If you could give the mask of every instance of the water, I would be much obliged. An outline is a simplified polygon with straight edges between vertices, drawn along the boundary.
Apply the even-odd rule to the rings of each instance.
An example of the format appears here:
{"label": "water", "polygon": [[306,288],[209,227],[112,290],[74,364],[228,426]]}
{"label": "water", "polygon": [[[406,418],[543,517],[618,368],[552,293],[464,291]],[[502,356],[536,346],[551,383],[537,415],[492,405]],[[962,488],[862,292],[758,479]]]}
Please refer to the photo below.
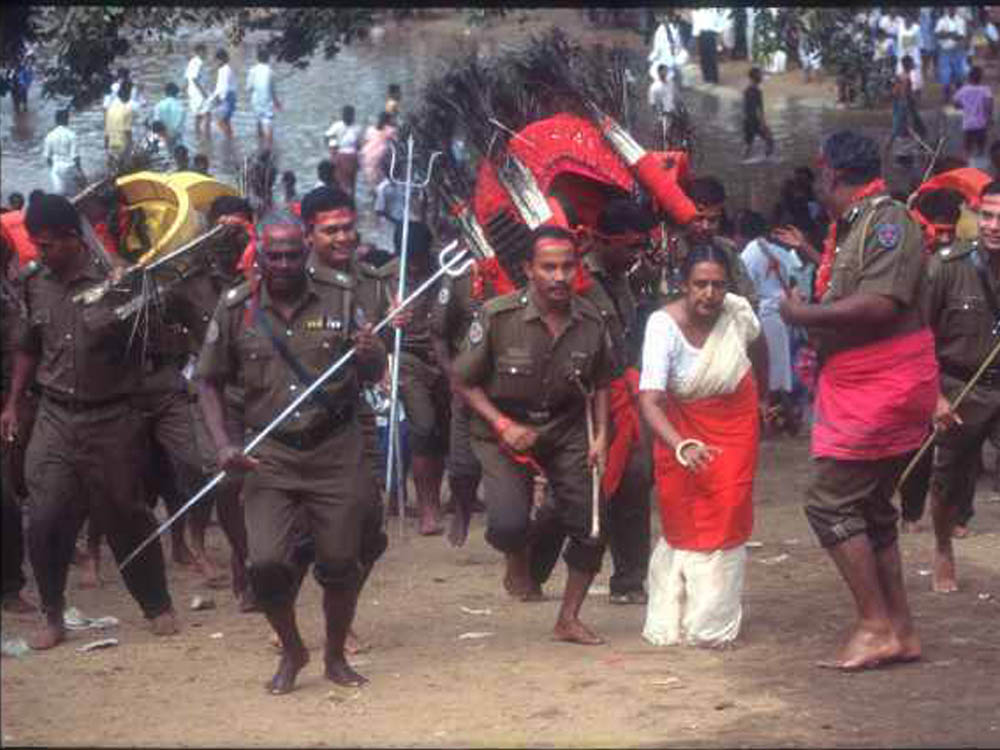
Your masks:
{"label": "water", "polygon": [[[387,85],[398,82],[403,87],[402,113],[414,108],[425,84],[453,59],[474,50],[489,57],[499,51],[495,41],[464,33],[460,25],[454,35],[426,33],[419,23],[403,28],[390,27],[377,31],[369,41],[352,44],[328,62],[319,55],[304,72],[283,64],[274,64],[283,110],[276,115],[275,152],[280,170],[294,170],[300,195],[316,184],[316,165],[327,156],[325,131],[346,103],[355,105],[360,123],[371,124],[384,106]],[[842,127],[854,127],[882,139],[888,135],[891,113],[835,110],[801,100],[781,97],[765,84],[768,118],[776,142],[777,160],[750,166],[742,165],[742,100],[731,91],[719,96],[686,88],[683,98],[694,117],[699,138],[694,166],[698,173],[716,175],[726,184],[730,210],[749,207],[769,213],[782,179],[797,165],[814,163],[821,134]],[[4,200],[13,189],[26,194],[36,188],[49,189],[48,172],[42,156],[42,140],[53,124],[57,102],[42,99],[38,82],[32,87],[29,115],[15,119],[8,96],[0,103],[0,175]],[[199,152],[209,155],[211,174],[234,185],[244,158],[255,154],[257,144],[255,124],[243,86],[247,69],[254,63],[259,36],[250,34],[238,48],[229,48],[239,90],[238,107],[232,121],[235,137],[231,142],[214,128],[211,137],[193,134],[194,117],[188,113],[185,140],[192,157]],[[214,85],[214,49],[222,44],[221,32],[200,31],[181,33],[169,43],[141,45],[126,62],[148,103],[146,115],[163,95],[164,85],[172,79],[186,96],[183,73],[195,42],[208,45],[207,84]],[[83,111],[72,113],[70,125],[77,135],[83,168],[88,175],[98,175],[104,170],[103,110],[99,102]],[[651,124],[644,101],[649,80],[644,67],[645,50],[634,36],[636,85],[640,87],[639,119],[634,131],[648,147],[655,147]],[[361,225],[368,238],[388,242],[386,232],[372,237],[378,226],[366,210],[372,201],[359,175],[359,204],[366,219]],[[601,33],[583,25],[570,31],[585,42]],[[139,125],[134,130],[137,141],[145,132]],[[698,80],[698,73],[692,68],[688,79]],[[954,132],[956,117],[949,125]]]}

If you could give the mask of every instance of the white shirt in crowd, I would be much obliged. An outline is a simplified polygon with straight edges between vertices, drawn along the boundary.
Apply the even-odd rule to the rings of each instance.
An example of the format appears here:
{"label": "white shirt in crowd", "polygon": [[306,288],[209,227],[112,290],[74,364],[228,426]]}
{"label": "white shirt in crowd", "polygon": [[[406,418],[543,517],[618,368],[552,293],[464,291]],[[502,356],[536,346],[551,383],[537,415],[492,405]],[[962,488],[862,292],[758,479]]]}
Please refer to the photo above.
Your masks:
{"label": "white shirt in crowd", "polygon": [[199,55],[194,55],[188,62],[185,72],[185,79],[187,83],[187,92],[191,108],[197,112],[199,106],[205,98],[202,92],[204,88],[202,77],[204,63],[202,59]]}
{"label": "white shirt in crowd", "polygon": [[348,125],[342,120],[338,120],[332,124],[325,134],[328,139],[328,147],[337,149],[339,153],[356,153],[360,145],[362,130],[360,125],[356,124]]}
{"label": "white shirt in crowd", "polygon": [[71,192],[72,180],[78,157],[76,136],[67,126],[58,125],[46,135],[43,145],[43,157],[51,164],[50,175],[53,193],[64,195]]}
{"label": "white shirt in crowd", "polygon": [[254,111],[259,114],[273,114],[273,101],[275,96],[273,71],[269,64],[258,62],[247,72],[246,89],[250,96],[250,102]]}
{"label": "white shirt in crowd", "polygon": [[235,87],[233,83],[233,74],[231,66],[226,62],[217,70],[216,86],[213,95],[218,101],[224,101],[228,94],[235,91]]}
{"label": "white shirt in crowd", "polygon": [[[966,35],[966,23],[964,18],[957,12],[953,18],[947,15],[943,15],[937,22],[935,29],[935,34],[946,33],[958,33],[963,39]],[[948,51],[952,50],[959,46],[959,42],[953,39],[942,39],[938,38],[939,49]]]}
{"label": "white shirt in crowd", "polygon": [[666,81],[656,80],[650,85],[648,93],[648,102],[650,106],[656,114],[661,115],[674,111],[675,107],[675,85],[668,72],[668,76]]}

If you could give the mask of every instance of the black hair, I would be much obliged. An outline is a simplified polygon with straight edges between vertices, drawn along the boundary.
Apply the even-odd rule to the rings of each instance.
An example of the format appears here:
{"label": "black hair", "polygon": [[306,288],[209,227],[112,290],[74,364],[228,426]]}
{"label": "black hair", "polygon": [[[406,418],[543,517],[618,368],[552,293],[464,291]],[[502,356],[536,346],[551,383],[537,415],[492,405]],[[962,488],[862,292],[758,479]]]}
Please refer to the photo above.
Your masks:
{"label": "black hair", "polygon": [[[407,247],[408,256],[412,258],[429,258],[433,241],[433,235],[425,222],[409,221],[409,227]],[[401,253],[402,243],[403,223],[397,223],[394,232],[394,244],[397,254]]]}
{"label": "black hair", "polygon": [[901,61],[901,64],[904,69],[908,71],[915,67],[915,63],[913,59],[910,55],[904,55]]}
{"label": "black hair", "polygon": [[118,98],[123,102],[128,102],[131,96],[132,90],[132,81],[127,79],[120,82],[118,92]]}
{"label": "black hair", "polygon": [[763,215],[755,211],[749,210],[741,210],[737,215],[735,221],[737,227],[740,235],[745,238],[756,238],[761,236],[767,232],[767,223]]}
{"label": "black hair", "polygon": [[810,185],[814,182],[815,178],[813,171],[810,167],[804,165],[795,168],[793,171],[794,178],[802,180],[804,182],[808,182]]}
{"label": "black hair", "polygon": [[55,116],[55,121],[57,125],[67,125],[69,120],[69,108],[61,108],[56,111]]}
{"label": "black hair", "polygon": [[177,85],[173,82],[168,82],[165,87],[165,92],[168,97],[176,97],[179,93],[179,89]]}
{"label": "black hair", "polygon": [[253,221],[253,211],[248,201],[241,197],[230,195],[223,195],[214,199],[210,206],[207,217],[210,224],[214,224],[223,216],[237,214],[241,215],[249,221]]}
{"label": "black hair", "polygon": [[395,98],[399,98],[401,95],[401,88],[399,84],[394,83],[388,85],[388,95]]}
{"label": "black hair", "polygon": [[324,159],[317,165],[317,177],[319,181],[328,186],[333,184],[335,177],[334,168],[332,163],[330,160]]}
{"label": "black hair", "polygon": [[193,48],[195,53],[205,53],[207,50],[205,43],[196,43]]}
{"label": "black hair", "polygon": [[841,130],[829,136],[822,145],[822,154],[829,166],[841,173],[841,179],[846,185],[857,186],[865,184],[881,176],[881,156],[878,145],[873,139],[850,130]]}
{"label": "black hair", "polygon": [[969,73],[969,82],[975,85],[981,84],[982,76],[983,72],[981,67],[977,66],[973,66]]}
{"label": "black hair", "polygon": [[215,59],[220,62],[225,63],[229,63],[229,55],[225,49],[219,48],[215,55]]}
{"label": "black hair", "polygon": [[927,191],[920,196],[915,206],[924,217],[935,223],[954,224],[958,222],[961,214],[961,207],[964,201],[963,195],[955,190],[945,188]]}
{"label": "black hair", "polygon": [[1000,180],[993,180],[984,186],[980,193],[980,199],[984,198],[988,196],[1000,194]]}
{"label": "black hair", "polygon": [[130,70],[126,67],[119,67],[117,73],[117,78],[121,81],[128,80],[130,77]]}
{"label": "black hair", "polygon": [[621,198],[610,200],[605,204],[597,218],[597,230],[601,233],[607,235],[622,234],[626,232],[649,232],[656,224],[655,216],[646,208],[629,199]]}
{"label": "black hair", "polygon": [[179,162],[183,160],[186,163],[189,157],[189,153],[187,147],[182,144],[179,144],[174,148],[173,153],[174,159]]}
{"label": "black hair", "polygon": [[692,179],[685,190],[688,196],[694,203],[702,205],[715,205],[724,203],[726,199],[726,195],[724,185],[716,178],[708,176]]}
{"label": "black hair", "polygon": [[383,111],[378,116],[377,121],[376,128],[380,130],[391,123],[392,119],[391,113]]}
{"label": "black hair", "polygon": [[576,243],[576,236],[566,228],[555,225],[542,224],[531,232],[530,237],[531,237],[526,260],[530,262],[534,257],[534,252],[537,245],[541,240],[546,239],[562,240],[570,242],[575,249]]}
{"label": "black hair", "polygon": [[748,77],[752,82],[758,83],[763,80],[763,76],[761,68],[754,66],[749,69],[748,73]]}
{"label": "black hair", "polygon": [[270,55],[268,51],[265,47],[259,47],[257,52],[257,56],[258,62],[263,63],[269,63]]}
{"label": "black hair", "polygon": [[24,207],[25,199],[22,193],[14,191],[10,193],[8,200],[9,207],[15,210],[19,210]]}
{"label": "black hair", "polygon": [[63,196],[54,194],[43,193],[30,200],[25,216],[25,225],[30,235],[36,235],[46,230],[61,234],[71,233],[81,235],[81,222],[77,210],[71,202]]}
{"label": "black hair", "polygon": [[932,172],[933,176],[957,169],[968,167],[968,163],[964,158],[951,154],[940,157],[935,163]]}
{"label": "black hair", "polygon": [[160,120],[156,120],[151,123],[150,128],[153,133],[161,134],[166,134],[166,127],[164,123]]}
{"label": "black hair", "polygon": [[716,263],[724,268],[727,280],[732,278],[730,259],[726,251],[710,243],[698,244],[690,250],[682,262],[680,268],[680,276],[683,281],[688,281],[695,265],[703,262]]}
{"label": "black hair", "polygon": [[349,125],[353,123],[355,119],[355,108],[351,105],[345,105],[342,109],[342,119],[345,123]]}
{"label": "black hair", "polygon": [[347,193],[340,189],[326,186],[322,186],[314,189],[304,196],[301,202],[301,216],[307,227],[311,226],[317,214],[340,209],[348,209],[352,212],[356,210],[354,201]]}
{"label": "black hair", "polygon": [[42,189],[35,189],[30,192],[28,196],[28,202],[29,204],[46,194]]}
{"label": "black hair", "polygon": [[296,176],[293,170],[285,170],[281,176],[281,181],[287,195],[294,195],[296,186]]}
{"label": "black hair", "polygon": [[262,243],[267,230],[271,228],[282,228],[294,230],[304,237],[306,232],[306,228],[303,220],[286,208],[269,210],[256,224],[256,232]]}

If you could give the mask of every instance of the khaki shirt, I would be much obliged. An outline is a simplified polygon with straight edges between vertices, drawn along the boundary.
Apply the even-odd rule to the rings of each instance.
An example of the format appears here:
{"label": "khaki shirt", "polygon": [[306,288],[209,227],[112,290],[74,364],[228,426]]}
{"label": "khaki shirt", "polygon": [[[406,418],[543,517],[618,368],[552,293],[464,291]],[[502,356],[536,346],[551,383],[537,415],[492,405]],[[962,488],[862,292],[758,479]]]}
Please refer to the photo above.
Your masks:
{"label": "khaki shirt", "polygon": [[[566,329],[554,340],[528,291],[519,291],[490,300],[474,318],[462,349],[453,366],[456,376],[469,386],[480,386],[496,407],[514,420],[531,424],[543,434],[582,418],[585,399],[571,377],[577,371],[585,388],[591,390],[607,387],[614,375],[613,358],[608,341],[607,326],[600,315],[589,302],[577,296],[572,299],[570,320]],[[492,436],[492,428],[477,415],[472,424],[472,434],[487,439]]]}
{"label": "khaki shirt", "polygon": [[128,296],[112,290],[94,304],[84,305],[74,302],[72,297],[106,279],[106,275],[91,256],[81,270],[67,283],[62,282],[44,265],[24,282],[25,315],[18,338],[18,348],[39,360],[35,378],[43,389],[57,398],[93,402],[109,400],[134,393],[141,364],[140,360],[141,344],[137,341],[130,347],[131,320],[119,321],[113,310],[128,300]]}
{"label": "khaki shirt", "polygon": [[431,334],[446,341],[451,355],[456,355],[461,349],[473,319],[486,300],[495,296],[491,283],[484,280],[485,288],[482,300],[473,296],[473,288],[474,278],[473,273],[469,272],[457,277],[446,274],[438,290],[431,317]]}
{"label": "khaki shirt", "polygon": [[356,307],[354,324],[359,327],[365,324],[376,325],[387,315],[391,299],[386,279],[390,271],[382,268],[377,268],[362,262],[355,263],[350,271],[341,271],[328,265],[315,253],[311,253],[307,262],[307,273],[315,279],[317,273],[325,272],[325,277],[336,281],[339,286],[350,290]]}
{"label": "khaki shirt", "polygon": [[926,317],[934,332],[937,356],[942,372],[964,380],[972,376],[996,343],[997,311],[992,309],[980,275],[982,269],[996,299],[1000,299],[1000,281],[990,268],[984,251],[978,250],[976,243],[962,243],[939,251],[929,262],[927,292],[925,296]]}
{"label": "khaki shirt", "polygon": [[584,264],[589,271],[592,279],[591,287],[581,295],[593,304],[604,320],[607,326],[615,367],[616,376],[620,376],[627,367],[638,365],[641,342],[638,330],[638,307],[627,278],[624,274],[618,277],[611,276],[603,268],[594,253],[584,257]]}
{"label": "khaki shirt", "polygon": [[830,282],[820,304],[829,304],[858,293],[875,294],[891,297],[902,309],[902,314],[891,324],[876,331],[822,330],[819,334],[821,357],[865,343],[917,330],[924,324],[920,306],[924,295],[925,259],[921,230],[909,216],[904,205],[883,195],[865,199],[850,208],[838,222],[837,245]]}
{"label": "khaki shirt", "polygon": [[2,367],[2,389],[5,394],[9,387],[12,375],[13,359],[17,346],[17,338],[19,334],[24,314],[23,301],[23,293],[17,277],[17,261],[16,256],[11,250],[9,260],[6,268],[0,269],[4,276],[0,301],[3,305],[0,309],[0,345],[2,345],[2,359],[0,363]]}
{"label": "khaki shirt", "polygon": [[[756,312],[759,301],[756,288],[733,242],[721,237],[714,237],[711,241],[714,246],[727,254],[731,277],[729,291],[744,297],[750,302]],[[680,270],[692,246],[685,236],[677,235],[671,241],[670,255],[671,261],[670,265],[664,268],[661,279],[660,292],[665,301],[670,301],[682,295],[680,288]]]}
{"label": "khaki shirt", "polygon": [[[274,309],[265,283],[261,283],[257,312],[254,306],[249,284],[244,284],[227,292],[220,301],[207,331],[196,369],[197,377],[242,386],[245,394],[245,422],[248,427],[258,430],[266,426],[306,387],[277,351],[270,337],[256,316],[266,316],[275,334],[281,336],[292,355],[299,361],[311,379],[316,378],[352,345],[351,336],[356,330],[360,311],[349,292],[349,282],[343,274],[325,267],[313,269],[307,280],[305,290],[288,322]],[[359,380],[367,374],[359,372],[356,358],[352,360],[323,385],[328,401],[336,405],[354,404],[359,396]],[[309,398],[282,427],[282,432],[295,432],[312,429],[330,418],[328,411],[316,398]]]}
{"label": "khaki shirt", "polygon": [[[443,281],[440,277],[434,284],[420,295],[408,308],[411,314],[411,320],[403,330],[402,351],[418,357],[428,363],[436,362],[431,336],[434,315]],[[411,273],[407,281],[405,295],[409,297],[427,278],[417,278]],[[386,284],[390,285],[393,296],[398,288],[398,262],[391,263],[393,270],[392,275],[386,279]]]}

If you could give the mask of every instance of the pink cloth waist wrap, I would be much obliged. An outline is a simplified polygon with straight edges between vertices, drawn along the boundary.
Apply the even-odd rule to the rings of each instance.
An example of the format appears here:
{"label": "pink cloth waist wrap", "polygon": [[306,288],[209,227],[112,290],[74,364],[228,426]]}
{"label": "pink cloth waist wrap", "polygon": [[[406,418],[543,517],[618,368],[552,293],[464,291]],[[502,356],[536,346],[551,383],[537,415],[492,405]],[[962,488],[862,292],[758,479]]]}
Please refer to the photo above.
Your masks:
{"label": "pink cloth waist wrap", "polygon": [[812,439],[812,456],[849,460],[875,460],[904,454],[918,448],[927,435],[938,393],[938,365],[935,355],[933,335],[928,327],[916,331],[836,353],[825,362],[819,374]]}

